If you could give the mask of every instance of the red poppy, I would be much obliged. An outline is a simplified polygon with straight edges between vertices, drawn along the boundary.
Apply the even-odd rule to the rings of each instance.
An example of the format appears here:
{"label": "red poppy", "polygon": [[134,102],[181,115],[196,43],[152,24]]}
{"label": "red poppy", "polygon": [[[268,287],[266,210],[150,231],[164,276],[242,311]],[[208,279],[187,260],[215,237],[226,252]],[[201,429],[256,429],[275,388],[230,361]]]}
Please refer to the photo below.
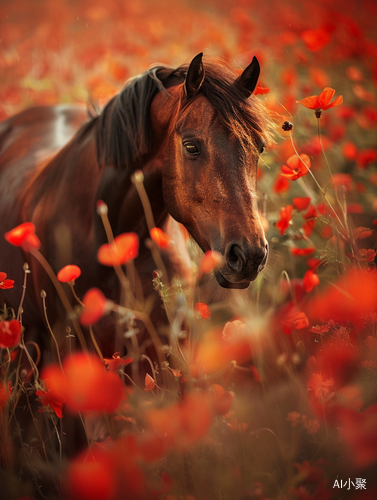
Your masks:
{"label": "red poppy", "polygon": [[18,345],[21,339],[21,323],[17,320],[14,319],[9,321],[0,321],[0,347],[5,349],[14,347]]}
{"label": "red poppy", "polygon": [[370,263],[374,261],[376,256],[376,251],[372,249],[362,249],[358,251],[361,257],[361,260],[365,260],[368,263]]}
{"label": "red poppy", "polygon": [[292,215],[293,207],[290,205],[280,209],[280,218],[278,222],[276,223],[276,227],[279,229],[281,234],[283,235],[286,229],[289,227],[289,223],[292,218]]}
{"label": "red poppy", "polygon": [[14,282],[14,280],[6,279],[7,278],[7,274],[3,272],[0,272],[0,289],[9,289],[13,288]]}
{"label": "red poppy", "polygon": [[30,222],[26,222],[16,227],[10,231],[5,234],[5,239],[10,243],[15,246],[21,246],[25,251],[29,251],[33,248],[36,249],[40,248],[41,243],[39,239],[35,233],[35,228],[34,224]]}
{"label": "red poppy", "polygon": [[151,229],[150,234],[151,237],[154,242],[159,248],[164,249],[168,247],[171,243],[172,241],[170,237],[161,229],[157,227],[155,227]]}
{"label": "red poppy", "polygon": [[120,357],[119,352],[115,352],[110,360],[110,358],[104,358],[104,362],[105,366],[109,369],[107,370],[115,372],[117,371],[124,366],[126,366],[132,362],[133,358],[132,357],[124,358]]}
{"label": "red poppy", "polygon": [[300,157],[295,154],[289,157],[287,161],[287,165],[283,165],[281,168],[282,172],[281,175],[291,180],[296,180],[301,177],[307,174],[311,166],[310,158],[305,154],[301,154]]}
{"label": "red poppy", "polygon": [[81,275],[81,271],[79,267],[75,265],[68,265],[64,267],[58,272],[57,277],[60,282],[69,282],[73,281]]}
{"label": "red poppy", "polygon": [[205,319],[208,319],[210,316],[211,315],[209,307],[204,303],[200,302],[195,305],[195,310],[199,312],[200,316]]}
{"label": "red poppy", "polygon": [[207,251],[204,255],[199,265],[199,271],[204,274],[208,273],[222,265],[223,259],[222,254],[216,251]]}
{"label": "red poppy", "polygon": [[303,280],[303,284],[304,288],[307,293],[311,292],[315,286],[319,285],[319,279],[317,275],[314,271],[310,270],[307,270],[305,274]]}
{"label": "red poppy", "polygon": [[309,325],[309,321],[305,313],[303,312],[299,312],[294,318],[294,327],[297,329],[303,329],[308,327]]}
{"label": "red poppy", "polygon": [[92,288],[85,294],[83,300],[84,306],[84,310],[81,314],[79,320],[81,324],[87,326],[97,322],[101,318],[105,311],[106,307],[107,301],[103,293],[97,288]]}
{"label": "red poppy", "polygon": [[[58,418],[63,418],[63,408],[66,402],[65,398],[62,394],[56,393],[53,391],[47,391],[39,390],[35,392],[39,399],[44,407],[50,407],[54,411]],[[40,412],[44,411],[44,408],[39,410]]]}
{"label": "red poppy", "polygon": [[315,249],[314,247],[300,248],[295,247],[291,247],[291,253],[295,256],[305,256],[309,255],[313,253]]}
{"label": "red poppy", "polygon": [[317,334],[323,335],[323,334],[328,332],[330,329],[329,325],[316,325],[312,327],[309,330],[314,333]]}
{"label": "red poppy", "polygon": [[279,174],[276,179],[273,188],[275,193],[279,193],[286,192],[290,189],[290,184],[288,180],[281,174]]}
{"label": "red poppy", "polygon": [[146,392],[150,392],[156,387],[156,383],[154,379],[147,373],[145,377],[145,384],[144,391]]}
{"label": "red poppy", "polygon": [[293,205],[295,209],[300,210],[298,211],[304,210],[308,207],[311,201],[311,198],[307,197],[308,198],[293,198]]}
{"label": "red poppy", "polygon": [[377,154],[376,150],[372,149],[362,149],[357,156],[357,164],[359,168],[367,168],[370,164],[375,162],[377,158]]}
{"label": "red poppy", "polygon": [[97,256],[99,262],[104,265],[111,266],[119,266],[128,262],[136,258],[138,254],[139,244],[139,240],[136,233],[125,233],[116,237],[111,244],[104,244],[99,248]]}
{"label": "red poppy", "polygon": [[1,381],[0,382],[0,410],[4,407],[7,402],[9,398],[9,393],[5,384]]}
{"label": "red poppy", "polygon": [[330,102],[333,97],[335,93],[335,90],[327,86],[320,94],[319,96],[311,96],[295,102],[303,104],[306,108],[318,111],[323,110],[327,110],[339,105],[343,103],[343,96],[338,96],[331,104]]}
{"label": "red poppy", "polygon": [[330,41],[330,35],[327,30],[323,29],[306,30],[301,33],[301,39],[305,44],[308,50],[313,51],[318,51],[327,45]]}

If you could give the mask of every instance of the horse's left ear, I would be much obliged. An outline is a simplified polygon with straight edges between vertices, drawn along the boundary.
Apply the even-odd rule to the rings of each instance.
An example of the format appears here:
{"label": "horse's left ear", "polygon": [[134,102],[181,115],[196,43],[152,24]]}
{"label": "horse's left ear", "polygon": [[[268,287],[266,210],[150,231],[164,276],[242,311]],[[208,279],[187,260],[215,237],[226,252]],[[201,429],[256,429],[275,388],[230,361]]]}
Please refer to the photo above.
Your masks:
{"label": "horse's left ear", "polygon": [[248,97],[253,93],[257,85],[258,80],[260,73],[260,66],[258,60],[254,55],[252,62],[245,69],[242,73],[234,82],[246,89],[249,93]]}
{"label": "horse's left ear", "polygon": [[195,94],[200,88],[203,82],[205,75],[204,69],[202,61],[203,53],[198,53],[191,62],[187,72],[186,79],[184,85],[186,96],[189,97]]}

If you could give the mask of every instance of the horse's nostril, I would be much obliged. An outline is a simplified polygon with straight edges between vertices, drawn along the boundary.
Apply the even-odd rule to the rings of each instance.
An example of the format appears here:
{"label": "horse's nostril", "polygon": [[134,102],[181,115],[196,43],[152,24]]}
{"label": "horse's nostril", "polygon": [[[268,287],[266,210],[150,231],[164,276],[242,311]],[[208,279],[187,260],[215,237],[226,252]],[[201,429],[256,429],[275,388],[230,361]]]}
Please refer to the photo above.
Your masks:
{"label": "horse's nostril", "polygon": [[242,250],[238,245],[234,244],[232,244],[228,249],[226,256],[226,260],[229,267],[233,270],[237,272],[241,272],[245,266],[246,264],[246,258],[243,251]]}

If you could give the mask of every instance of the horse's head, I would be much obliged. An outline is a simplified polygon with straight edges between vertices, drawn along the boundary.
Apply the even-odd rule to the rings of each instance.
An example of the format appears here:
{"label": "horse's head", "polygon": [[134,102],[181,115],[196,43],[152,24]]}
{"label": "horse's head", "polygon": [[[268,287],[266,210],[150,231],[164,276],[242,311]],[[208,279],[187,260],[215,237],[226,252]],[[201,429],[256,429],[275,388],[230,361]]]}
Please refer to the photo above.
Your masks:
{"label": "horse's head", "polygon": [[[256,57],[238,78],[232,71],[213,65],[203,66],[201,53],[190,64],[183,84],[169,88],[170,95],[177,97],[179,103],[172,114],[176,118],[170,122],[170,133],[165,151],[162,172],[164,200],[170,215],[186,227],[203,251],[216,250],[224,256],[224,264],[216,273],[217,282],[224,288],[246,288],[266,265],[268,246],[258,213],[256,189],[257,165],[259,156],[269,135],[265,109],[252,94],[256,86],[260,70]],[[154,104],[169,106],[169,97],[161,91]]]}

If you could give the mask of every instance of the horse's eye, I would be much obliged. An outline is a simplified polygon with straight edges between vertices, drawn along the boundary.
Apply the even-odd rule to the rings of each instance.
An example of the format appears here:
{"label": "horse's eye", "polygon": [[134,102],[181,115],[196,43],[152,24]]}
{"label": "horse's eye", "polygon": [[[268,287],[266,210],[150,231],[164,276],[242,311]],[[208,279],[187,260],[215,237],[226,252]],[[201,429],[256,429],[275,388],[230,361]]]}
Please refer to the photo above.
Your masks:
{"label": "horse's eye", "polygon": [[191,156],[198,156],[200,155],[200,151],[197,146],[197,145],[191,142],[185,142],[184,145],[186,152]]}
{"label": "horse's eye", "polygon": [[262,154],[264,152],[265,148],[265,144],[263,143],[260,148],[260,154]]}

